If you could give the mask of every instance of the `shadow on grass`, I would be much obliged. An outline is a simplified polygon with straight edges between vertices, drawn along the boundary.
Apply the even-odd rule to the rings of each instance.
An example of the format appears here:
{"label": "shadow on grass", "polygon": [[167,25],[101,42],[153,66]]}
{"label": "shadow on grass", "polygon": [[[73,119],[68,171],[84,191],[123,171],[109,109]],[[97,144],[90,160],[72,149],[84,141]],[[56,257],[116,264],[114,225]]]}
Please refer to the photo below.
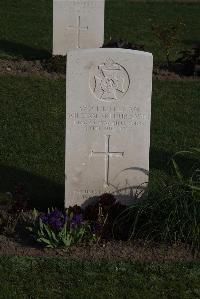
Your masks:
{"label": "shadow on grass", "polygon": [[55,207],[63,208],[64,202],[64,184],[58,184],[46,178],[35,175],[24,170],[18,169],[17,168],[0,165],[0,178],[1,176],[0,185],[0,193],[11,192],[18,183],[22,183],[24,186],[30,200],[30,206],[39,209],[43,210],[49,207]]}
{"label": "shadow on grass", "polygon": [[170,169],[169,164],[170,160],[172,157],[173,153],[170,152],[165,150],[159,150],[152,147],[150,150],[150,170],[151,168],[154,169],[163,170],[167,173],[169,174],[170,173]]}
{"label": "shadow on grass", "polygon": [[200,46],[200,40],[186,39],[182,41],[184,42],[183,43],[188,46],[192,47],[193,46]]}
{"label": "shadow on grass", "polygon": [[[31,208],[32,207],[43,210],[49,207],[54,207],[63,208],[64,202],[64,173],[63,176],[63,184],[59,184],[44,177],[39,176],[31,173],[24,170],[13,167],[9,167],[4,165],[0,165],[0,193],[3,193],[13,191],[14,187],[19,183],[23,184],[27,192],[30,199]],[[157,150],[152,148],[150,152],[150,169],[156,169],[163,170],[167,173],[171,172],[170,171],[169,162],[172,154],[166,151],[162,150]]]}
{"label": "shadow on grass", "polygon": [[51,53],[46,50],[40,49],[36,49],[29,46],[23,44],[5,40],[0,40],[0,51],[4,51],[6,53],[10,55],[14,55],[22,58],[22,57],[28,60],[40,59],[49,58],[52,56]]}

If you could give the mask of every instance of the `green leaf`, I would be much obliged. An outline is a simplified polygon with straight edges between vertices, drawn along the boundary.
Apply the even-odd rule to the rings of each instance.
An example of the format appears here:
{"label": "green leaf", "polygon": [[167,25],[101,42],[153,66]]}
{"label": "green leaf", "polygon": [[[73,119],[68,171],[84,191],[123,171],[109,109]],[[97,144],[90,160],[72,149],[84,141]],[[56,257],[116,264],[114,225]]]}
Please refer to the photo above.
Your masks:
{"label": "green leaf", "polygon": [[51,238],[52,237],[51,230],[47,224],[43,224],[44,229],[46,232],[49,238]]}
{"label": "green leaf", "polygon": [[44,224],[43,221],[39,218],[39,228],[42,232],[44,228]]}
{"label": "green leaf", "polygon": [[39,215],[38,211],[34,208],[33,213],[33,217],[35,221],[38,217],[38,213]]}
{"label": "green leaf", "polygon": [[194,190],[196,191],[200,191],[200,187],[191,185],[189,187]]}
{"label": "green leaf", "polygon": [[65,223],[62,229],[59,234],[60,237],[62,238],[66,237],[67,231],[67,226]]}
{"label": "green leaf", "polygon": [[175,160],[176,159],[172,159],[172,161],[176,175],[180,182],[183,183],[183,177],[178,165]]}
{"label": "green leaf", "polygon": [[55,233],[52,231],[51,230],[52,237],[54,241],[58,243],[59,242],[57,238],[56,237]]}
{"label": "green leaf", "polygon": [[26,227],[27,230],[31,232],[33,232],[33,228],[31,227]]}
{"label": "green leaf", "polygon": [[72,243],[72,236],[69,234],[67,234],[62,240],[62,241],[66,247],[69,247]]}
{"label": "green leaf", "polygon": [[192,151],[196,152],[200,154],[200,148],[192,148]]}
{"label": "green leaf", "polygon": [[49,240],[45,238],[38,238],[37,241],[41,243],[47,244],[48,245],[52,245],[50,241],[51,240]]}
{"label": "green leaf", "polygon": [[69,217],[71,221],[73,218],[73,212],[71,212]]}

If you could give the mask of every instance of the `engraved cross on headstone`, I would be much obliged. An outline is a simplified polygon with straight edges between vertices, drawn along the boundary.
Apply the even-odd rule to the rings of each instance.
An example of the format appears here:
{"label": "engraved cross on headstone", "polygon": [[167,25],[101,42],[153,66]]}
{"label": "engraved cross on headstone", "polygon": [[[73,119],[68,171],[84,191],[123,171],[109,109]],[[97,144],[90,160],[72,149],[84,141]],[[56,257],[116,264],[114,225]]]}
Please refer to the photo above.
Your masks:
{"label": "engraved cross on headstone", "polygon": [[80,21],[81,23],[81,17],[79,16],[77,16],[77,26],[69,26],[66,28],[71,29],[76,29],[77,31],[77,48],[80,48],[80,32],[82,31],[86,31],[88,30],[88,26],[86,27],[81,27]]}
{"label": "engraved cross on headstone", "polygon": [[104,156],[105,158],[105,182],[108,187],[109,185],[109,174],[110,162],[110,158],[115,157],[122,157],[124,156],[124,152],[114,152],[110,151],[110,135],[105,135],[105,151],[103,152],[94,152],[92,149],[91,156]]}

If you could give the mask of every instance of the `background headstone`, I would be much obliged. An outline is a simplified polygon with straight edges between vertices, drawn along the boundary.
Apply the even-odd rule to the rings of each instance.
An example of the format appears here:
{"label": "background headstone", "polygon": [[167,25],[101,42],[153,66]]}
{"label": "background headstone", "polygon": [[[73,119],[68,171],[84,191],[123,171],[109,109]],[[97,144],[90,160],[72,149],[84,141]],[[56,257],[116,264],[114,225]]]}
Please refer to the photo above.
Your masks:
{"label": "background headstone", "polygon": [[146,187],[148,181],[150,134],[150,125],[153,55],[144,52],[120,49],[89,49],[69,51],[67,56],[66,125],[66,163],[65,206],[77,204],[83,206],[94,200],[95,196],[105,193],[113,193],[123,204],[128,204],[133,200],[135,192],[142,193]]}
{"label": "background headstone", "polygon": [[67,49],[84,48],[97,48],[102,46],[104,41],[104,10],[105,0],[54,0],[53,3],[53,55],[66,55]]}

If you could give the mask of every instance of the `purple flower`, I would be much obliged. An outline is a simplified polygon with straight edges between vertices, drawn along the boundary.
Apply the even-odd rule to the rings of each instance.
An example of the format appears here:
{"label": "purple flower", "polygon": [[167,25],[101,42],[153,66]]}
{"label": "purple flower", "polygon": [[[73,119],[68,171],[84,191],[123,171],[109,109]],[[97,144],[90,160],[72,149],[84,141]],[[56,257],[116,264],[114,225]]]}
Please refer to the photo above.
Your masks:
{"label": "purple flower", "polygon": [[55,230],[59,230],[62,226],[63,228],[64,223],[65,222],[60,219],[52,218],[49,220],[49,225]]}
{"label": "purple flower", "polygon": [[49,218],[62,218],[64,216],[62,211],[60,211],[56,209],[57,210],[52,211],[49,215]]}
{"label": "purple flower", "polygon": [[71,227],[75,227],[81,224],[83,220],[83,218],[81,214],[76,214],[78,215],[74,215],[71,221]]}
{"label": "purple flower", "polygon": [[39,219],[43,220],[42,221],[42,222],[47,223],[48,222],[48,218],[47,214],[43,214],[39,216]]}
{"label": "purple flower", "polygon": [[58,230],[62,228],[66,222],[67,221],[67,217],[66,216],[63,212],[56,209],[57,210],[52,211],[52,212],[40,215],[40,220],[41,218],[42,222],[47,224],[54,230]]}
{"label": "purple flower", "polygon": [[83,217],[81,213],[72,213],[71,212],[72,216],[68,213],[63,212],[56,209],[54,211],[43,214],[39,217],[42,221],[44,223],[50,226],[50,228],[56,231],[62,229],[65,223],[71,228],[75,229],[83,223]]}

